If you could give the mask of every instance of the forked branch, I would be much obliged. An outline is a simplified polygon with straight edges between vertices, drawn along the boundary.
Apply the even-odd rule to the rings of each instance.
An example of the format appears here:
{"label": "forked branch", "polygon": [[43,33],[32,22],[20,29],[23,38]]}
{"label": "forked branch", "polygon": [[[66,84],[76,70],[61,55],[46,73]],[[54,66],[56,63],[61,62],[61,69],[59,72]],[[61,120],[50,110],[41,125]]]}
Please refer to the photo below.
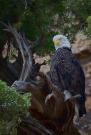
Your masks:
{"label": "forked branch", "polygon": [[20,81],[25,81],[28,77],[30,74],[32,70],[32,61],[33,63],[32,53],[28,45],[28,41],[27,43],[26,38],[19,33],[18,33],[16,29],[11,26],[10,24],[8,25],[3,23],[3,25],[7,28],[3,30],[10,32],[14,37],[17,43],[19,49],[21,53],[23,61],[23,65],[19,80]]}

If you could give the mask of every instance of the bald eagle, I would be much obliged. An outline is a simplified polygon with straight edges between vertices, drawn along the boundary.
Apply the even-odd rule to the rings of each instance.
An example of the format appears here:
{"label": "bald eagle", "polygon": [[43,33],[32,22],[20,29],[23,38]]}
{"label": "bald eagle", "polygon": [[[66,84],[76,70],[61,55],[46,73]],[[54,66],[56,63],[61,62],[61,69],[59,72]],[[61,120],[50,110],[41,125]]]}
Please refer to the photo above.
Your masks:
{"label": "bald eagle", "polygon": [[79,105],[79,114],[80,118],[84,114],[86,113],[85,104],[85,78],[83,70],[79,62],[72,53],[71,49],[71,45],[68,39],[63,35],[57,35],[53,37],[53,39],[54,45],[56,50],[52,58],[51,59],[50,74],[49,72],[50,78],[53,84],[57,86],[60,90],[63,90],[65,94],[68,93],[74,96],[78,94],[82,95],[81,96],[77,101]]}

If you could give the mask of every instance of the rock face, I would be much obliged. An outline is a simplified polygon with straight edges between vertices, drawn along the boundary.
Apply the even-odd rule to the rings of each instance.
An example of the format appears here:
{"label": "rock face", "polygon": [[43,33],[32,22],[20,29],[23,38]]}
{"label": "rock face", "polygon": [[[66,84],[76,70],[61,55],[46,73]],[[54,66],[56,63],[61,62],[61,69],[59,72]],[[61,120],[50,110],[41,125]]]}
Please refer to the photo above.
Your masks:
{"label": "rock face", "polygon": [[72,43],[72,50],[73,52],[80,61],[82,65],[83,69],[85,73],[86,81],[86,95],[87,95],[91,96],[91,82],[90,84],[91,80],[91,39],[88,39],[87,36],[86,36],[81,33],[79,33],[78,35],[77,33],[76,39],[74,43],[73,45]]}
{"label": "rock face", "polygon": [[35,61],[41,64],[42,63],[45,61],[46,61],[46,65],[41,66],[40,72],[41,71],[46,74],[50,69],[50,63],[49,65],[50,61],[50,56],[49,55],[45,56],[39,56],[36,54],[34,54]]}
{"label": "rock face", "polygon": [[86,37],[86,36],[81,33],[79,33],[76,37],[76,39],[73,45],[72,46],[72,50],[73,52],[80,61],[82,65],[85,75],[86,79],[86,91],[85,89],[86,95],[86,108],[87,112],[86,116],[81,119],[80,119],[79,123],[78,128],[80,131],[82,135],[90,135],[91,133],[91,40]]}

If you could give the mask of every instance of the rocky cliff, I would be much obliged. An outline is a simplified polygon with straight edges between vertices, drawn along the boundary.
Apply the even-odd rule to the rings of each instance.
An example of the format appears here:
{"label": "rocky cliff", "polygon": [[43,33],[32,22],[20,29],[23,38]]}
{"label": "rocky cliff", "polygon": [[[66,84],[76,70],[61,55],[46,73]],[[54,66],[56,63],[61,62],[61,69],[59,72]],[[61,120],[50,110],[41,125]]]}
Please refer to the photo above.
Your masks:
{"label": "rocky cliff", "polygon": [[86,79],[86,95],[91,95],[91,39],[90,39],[86,36],[81,33],[78,33],[76,37],[76,39],[74,43],[73,45],[72,43],[72,50],[73,52],[80,61],[84,70]]}

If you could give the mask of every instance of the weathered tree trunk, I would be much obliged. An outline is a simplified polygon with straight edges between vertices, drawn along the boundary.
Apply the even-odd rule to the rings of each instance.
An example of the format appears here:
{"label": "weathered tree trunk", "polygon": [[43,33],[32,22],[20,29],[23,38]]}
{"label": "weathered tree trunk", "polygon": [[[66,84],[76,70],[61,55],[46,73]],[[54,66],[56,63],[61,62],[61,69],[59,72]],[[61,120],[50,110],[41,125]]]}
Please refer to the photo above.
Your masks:
{"label": "weathered tree trunk", "polygon": [[23,121],[19,126],[18,131],[18,135],[22,135],[20,134],[25,135],[57,135],[57,133],[56,133],[52,130],[48,129],[44,126],[42,125],[44,124],[39,123],[41,122],[31,116],[30,116],[24,120]]}

